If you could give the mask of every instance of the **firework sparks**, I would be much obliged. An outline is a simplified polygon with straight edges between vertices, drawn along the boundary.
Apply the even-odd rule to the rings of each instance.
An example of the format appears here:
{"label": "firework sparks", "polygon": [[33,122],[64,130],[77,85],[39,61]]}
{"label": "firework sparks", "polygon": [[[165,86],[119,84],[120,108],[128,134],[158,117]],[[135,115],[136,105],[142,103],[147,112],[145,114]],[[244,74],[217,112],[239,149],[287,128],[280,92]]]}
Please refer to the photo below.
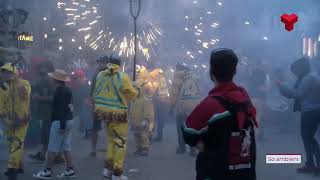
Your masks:
{"label": "firework sparks", "polygon": [[[90,46],[94,50],[104,50],[107,48],[117,53],[122,56],[130,57],[134,55],[134,38],[131,32],[128,36],[128,34],[114,34],[107,26],[107,30],[101,30],[100,25],[102,17],[99,10],[99,4],[95,2],[88,0],[58,0],[57,7],[65,13],[67,21],[65,24],[67,26],[75,26],[77,30],[82,37],[83,44]],[[152,55],[155,55],[154,47],[157,46],[160,39],[160,37],[165,38],[159,27],[156,26],[151,23],[145,22],[141,32],[138,33],[138,49],[144,56],[148,61]],[[202,30],[200,28],[199,32],[200,34]]]}
{"label": "firework sparks", "polygon": [[[217,2],[217,7],[209,6],[207,6],[206,0],[194,0],[196,1],[191,1],[190,6],[198,11],[193,10],[190,12],[192,15],[187,14],[184,16],[185,26],[183,26],[185,34],[186,32],[191,39],[195,41],[194,45],[188,49],[186,55],[187,59],[196,59],[200,56],[206,54],[211,47],[216,46],[219,41],[216,37],[216,33],[215,29],[219,28],[219,23],[214,16],[217,8],[223,5],[221,0]],[[200,64],[194,64],[193,67],[196,68],[200,67],[207,68]]]}

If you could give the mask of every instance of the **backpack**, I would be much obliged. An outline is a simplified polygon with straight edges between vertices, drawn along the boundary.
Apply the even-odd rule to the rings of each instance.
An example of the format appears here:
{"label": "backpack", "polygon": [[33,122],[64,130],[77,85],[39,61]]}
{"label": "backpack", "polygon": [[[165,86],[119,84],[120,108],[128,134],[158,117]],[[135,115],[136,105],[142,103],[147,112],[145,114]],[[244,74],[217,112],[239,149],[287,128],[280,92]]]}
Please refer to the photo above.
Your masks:
{"label": "backpack", "polygon": [[[255,137],[254,128],[254,124],[252,119],[249,115],[247,111],[247,107],[251,104],[249,100],[247,103],[236,104],[228,102],[226,99],[220,96],[214,96],[215,99],[227,110],[231,113],[230,119],[231,131],[229,132],[228,143],[228,163],[229,171],[234,171],[248,169],[255,169],[256,151]],[[237,117],[238,113],[245,113],[245,121],[243,126],[240,130],[238,123]]]}

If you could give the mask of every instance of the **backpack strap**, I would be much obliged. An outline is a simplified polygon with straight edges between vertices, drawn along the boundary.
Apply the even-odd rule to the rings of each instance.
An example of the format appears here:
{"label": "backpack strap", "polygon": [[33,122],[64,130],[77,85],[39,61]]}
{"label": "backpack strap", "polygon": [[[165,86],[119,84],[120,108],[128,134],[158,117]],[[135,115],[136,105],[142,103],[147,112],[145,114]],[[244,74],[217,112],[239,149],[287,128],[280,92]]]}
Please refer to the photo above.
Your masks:
{"label": "backpack strap", "polygon": [[249,101],[247,101],[243,103],[233,103],[229,101],[225,98],[222,96],[212,96],[212,98],[216,99],[218,102],[220,104],[227,110],[231,113],[231,116],[233,119],[234,120],[232,124],[233,124],[233,128],[232,126],[233,131],[239,131],[239,123],[237,117],[238,112],[242,112],[243,113],[248,114],[247,109],[249,105],[250,107],[251,102]]}
{"label": "backpack strap", "polygon": [[217,100],[219,104],[223,106],[225,109],[231,113],[232,123],[233,121],[232,125],[232,129],[234,132],[238,132],[239,131],[237,117],[237,111],[238,111],[235,103],[232,103],[225,99],[224,97],[220,96],[212,96],[213,98]]}
{"label": "backpack strap", "polygon": [[249,107],[251,103],[250,100],[247,101],[243,103],[233,103],[229,101],[225,98],[221,96],[211,96],[215,99],[225,108],[231,113],[234,113],[238,111],[243,111],[241,112],[247,113],[247,107]]}
{"label": "backpack strap", "polygon": [[236,104],[234,103],[232,103],[225,99],[224,97],[220,96],[211,96],[215,99],[225,108],[231,113],[235,113],[234,112],[236,109]]}

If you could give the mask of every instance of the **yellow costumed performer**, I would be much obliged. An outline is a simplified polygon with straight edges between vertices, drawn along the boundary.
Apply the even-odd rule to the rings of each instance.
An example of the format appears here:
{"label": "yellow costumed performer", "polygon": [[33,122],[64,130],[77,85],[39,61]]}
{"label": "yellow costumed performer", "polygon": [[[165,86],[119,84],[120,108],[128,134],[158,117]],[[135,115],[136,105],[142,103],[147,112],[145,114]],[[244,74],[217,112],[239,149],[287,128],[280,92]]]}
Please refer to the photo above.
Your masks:
{"label": "yellow costumed performer", "polygon": [[155,120],[157,124],[157,135],[155,139],[156,142],[159,142],[163,140],[163,131],[165,123],[165,122],[168,117],[167,115],[169,110],[167,108],[169,104],[168,100],[168,96],[169,94],[164,74],[162,69],[161,68],[157,68],[150,72],[150,81],[152,85],[154,90],[153,99],[155,111]]}
{"label": "yellow costumed performer", "polygon": [[[199,80],[196,75],[194,75],[192,71],[187,67],[179,63],[176,67],[176,71],[175,73],[171,91],[170,93],[171,111],[174,109],[176,110],[176,118],[178,138],[178,147],[176,151],[177,154],[181,154],[186,152],[186,146],[184,141],[182,132],[182,128],[181,128],[189,115],[193,110],[200,102],[200,91],[198,85]],[[194,148],[190,148],[190,155],[195,156],[196,152]]]}
{"label": "yellow costumed performer", "polygon": [[125,180],[128,178],[123,175],[123,168],[127,149],[128,127],[128,105],[138,94],[127,74],[123,72],[120,72],[121,61],[119,57],[112,55],[107,65],[107,69],[99,73],[96,80],[94,93],[93,93],[95,105],[95,118],[105,122],[107,134],[107,150],[105,163],[105,167],[102,175],[107,178],[112,178],[112,180]]}
{"label": "yellow costumed performer", "polygon": [[8,171],[4,173],[8,176],[8,179],[13,180],[17,178],[18,173],[23,173],[22,164],[24,144],[25,137],[27,132],[29,121],[29,111],[31,88],[29,82],[18,77],[18,71],[10,62],[0,68],[0,120],[5,126],[5,134],[8,140],[9,146]]}
{"label": "yellow costumed performer", "polygon": [[138,69],[137,87],[139,93],[137,98],[133,102],[130,106],[131,106],[130,111],[130,121],[132,128],[134,131],[137,151],[135,153],[136,155],[141,156],[148,156],[149,151],[150,147],[150,139],[151,139],[154,127],[154,107],[152,102],[153,88],[149,80],[149,74],[147,70],[143,67]]}

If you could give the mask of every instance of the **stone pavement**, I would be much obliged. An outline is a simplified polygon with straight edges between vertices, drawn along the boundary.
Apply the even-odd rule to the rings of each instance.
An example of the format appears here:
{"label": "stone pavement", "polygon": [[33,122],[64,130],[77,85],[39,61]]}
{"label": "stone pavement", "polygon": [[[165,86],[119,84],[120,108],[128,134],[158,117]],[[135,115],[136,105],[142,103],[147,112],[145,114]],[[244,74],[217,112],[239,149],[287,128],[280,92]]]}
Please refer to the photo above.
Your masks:
{"label": "stone pavement", "polygon": [[[153,144],[149,157],[140,157],[140,158],[133,156],[134,146],[133,140],[130,139],[128,156],[126,164],[126,173],[129,177],[130,180],[194,180],[195,178],[194,163],[195,159],[187,154],[183,155],[175,155],[176,141],[175,125],[168,124],[165,130],[166,137],[162,143]],[[315,180],[320,178],[318,177],[300,175],[295,172],[295,170],[299,165],[269,165],[265,164],[265,154],[272,153],[290,153],[299,154],[303,153],[301,140],[297,132],[295,133],[280,135],[270,131],[267,136],[267,141],[258,143],[258,160],[257,164],[258,174],[258,180]],[[100,152],[97,158],[89,158],[87,157],[90,147],[90,141],[77,138],[74,141],[73,145],[74,157],[78,175],[78,180],[100,180],[105,179],[101,176],[101,172],[103,165],[104,152]],[[43,167],[44,165],[33,163],[25,157],[25,174],[18,179],[24,180],[32,180],[32,173]],[[2,173],[6,166],[6,148],[2,143],[0,146],[0,167]],[[102,131],[101,133],[100,143],[98,147],[100,149],[104,148],[105,142]],[[54,169],[54,173],[60,172],[64,167],[60,165]],[[0,180],[5,180],[5,178],[1,172]],[[32,150],[28,149],[25,154],[32,152]]]}

